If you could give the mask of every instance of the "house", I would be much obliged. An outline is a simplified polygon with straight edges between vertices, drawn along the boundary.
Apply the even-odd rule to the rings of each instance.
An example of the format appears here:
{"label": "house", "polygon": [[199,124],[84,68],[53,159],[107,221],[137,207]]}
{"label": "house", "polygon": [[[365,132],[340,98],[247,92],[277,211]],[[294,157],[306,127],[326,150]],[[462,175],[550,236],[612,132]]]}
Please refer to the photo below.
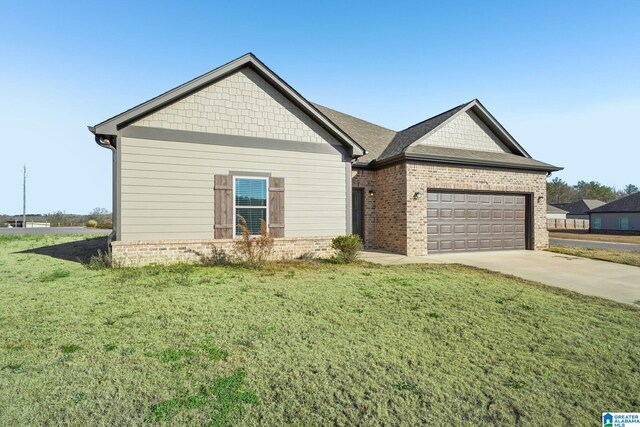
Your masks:
{"label": "house", "polygon": [[114,259],[131,264],[191,260],[213,246],[227,251],[238,233],[239,214],[246,218],[250,230],[256,234],[263,219],[275,237],[274,257],[294,257],[310,252],[327,255],[332,237],[357,232],[368,247],[409,255],[454,251],[545,248],[548,244],[546,225],[546,177],[558,167],[534,159],[476,99],[397,132],[308,101],[251,53],[235,60],[90,128],[98,145],[110,149],[113,157],[114,230],[110,237]]}
{"label": "house", "polygon": [[563,203],[551,204],[554,206],[563,210],[567,211],[567,219],[589,219],[589,211],[605,204],[605,202],[595,199],[583,199],[574,202],[568,203]]}
{"label": "house", "polygon": [[547,205],[547,219],[566,219],[567,217],[567,211],[563,210],[552,205]]}
{"label": "house", "polygon": [[640,193],[635,193],[630,195],[603,205],[594,209],[589,212],[590,222],[590,231],[595,233],[615,231],[616,232],[634,234],[640,234]]}

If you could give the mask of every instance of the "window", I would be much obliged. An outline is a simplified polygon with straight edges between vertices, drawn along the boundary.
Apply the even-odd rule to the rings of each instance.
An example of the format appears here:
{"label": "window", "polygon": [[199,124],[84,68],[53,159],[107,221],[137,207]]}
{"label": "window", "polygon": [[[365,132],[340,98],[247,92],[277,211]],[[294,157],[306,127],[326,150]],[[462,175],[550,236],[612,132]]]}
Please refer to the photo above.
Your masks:
{"label": "window", "polygon": [[601,218],[599,217],[594,217],[593,220],[593,228],[596,229],[601,229]]}
{"label": "window", "polygon": [[628,230],[629,228],[629,218],[627,217],[621,217],[619,220],[619,229],[622,230]]}
{"label": "window", "polygon": [[238,236],[242,233],[239,226],[241,222],[238,216],[242,216],[246,220],[248,229],[252,235],[256,235],[260,234],[261,220],[267,222],[267,178],[246,178],[234,177],[234,216],[235,220],[234,235]]}

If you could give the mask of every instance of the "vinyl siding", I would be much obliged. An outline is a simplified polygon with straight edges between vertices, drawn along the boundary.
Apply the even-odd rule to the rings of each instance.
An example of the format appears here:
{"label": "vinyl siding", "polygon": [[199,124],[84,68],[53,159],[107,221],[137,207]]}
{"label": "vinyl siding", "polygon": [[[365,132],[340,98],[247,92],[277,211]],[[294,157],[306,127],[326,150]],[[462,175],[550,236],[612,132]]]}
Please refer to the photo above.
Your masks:
{"label": "vinyl siding", "polygon": [[119,148],[121,157],[120,170],[121,183],[120,206],[121,220],[120,239],[125,241],[140,240],[213,239],[214,205],[213,182],[215,174],[227,174],[231,171],[239,172],[262,173],[285,178],[285,237],[333,236],[345,233],[347,228],[346,219],[346,170],[348,166],[338,151],[333,154],[288,151],[142,139],[123,137]]}

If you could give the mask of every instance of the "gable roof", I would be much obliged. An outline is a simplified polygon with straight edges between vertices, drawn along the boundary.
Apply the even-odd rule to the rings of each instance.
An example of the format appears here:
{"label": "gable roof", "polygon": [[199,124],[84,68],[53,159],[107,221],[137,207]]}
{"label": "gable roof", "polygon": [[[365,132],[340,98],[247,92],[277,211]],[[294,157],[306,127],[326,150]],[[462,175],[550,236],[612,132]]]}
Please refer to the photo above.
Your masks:
{"label": "gable roof", "polygon": [[[356,165],[362,166],[367,165],[373,166],[382,165],[403,159],[420,160],[444,163],[548,171],[556,171],[562,168],[533,159],[493,117],[478,100],[474,99],[468,103],[462,104],[398,132],[317,104],[315,106],[359,143],[367,149],[368,153],[357,160]],[[469,110],[473,111],[513,153],[492,152],[416,144],[454,119]]]}
{"label": "gable roof", "polygon": [[115,135],[119,130],[140,119],[206,87],[234,73],[244,67],[250,67],[269,83],[277,89],[299,108],[317,122],[341,143],[350,148],[353,156],[363,156],[367,151],[361,146],[342,129],[335,124],[256,57],[250,52],[232,61],[149,100],[100,123],[94,126],[88,126],[89,130],[96,135]]}
{"label": "gable roof", "polygon": [[567,211],[570,214],[576,215],[579,214],[587,214],[591,210],[606,204],[605,202],[595,199],[582,199],[577,201],[569,203],[555,203],[551,205]]}
{"label": "gable roof", "polygon": [[638,192],[595,208],[590,211],[590,213],[620,212],[636,212],[640,213],[640,192]]}

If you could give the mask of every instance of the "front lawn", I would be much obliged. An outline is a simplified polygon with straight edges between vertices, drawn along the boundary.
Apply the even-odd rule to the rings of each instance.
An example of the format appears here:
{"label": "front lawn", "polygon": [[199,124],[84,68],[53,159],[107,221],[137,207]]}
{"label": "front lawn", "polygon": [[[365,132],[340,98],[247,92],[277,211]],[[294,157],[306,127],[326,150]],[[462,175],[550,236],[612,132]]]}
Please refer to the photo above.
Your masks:
{"label": "front lawn", "polygon": [[635,251],[619,250],[600,248],[592,248],[558,245],[551,245],[548,250],[552,252],[600,260],[635,266],[640,267],[640,251]]}
{"label": "front lawn", "polygon": [[454,265],[350,266],[323,264],[284,266],[260,272],[231,267],[158,267],[93,271],[72,260],[80,244],[65,252],[68,243],[84,238],[76,236],[0,236],[0,425],[398,425],[598,425],[602,411],[640,411],[640,311],[627,306],[557,290],[499,274]]}
{"label": "front lawn", "polygon": [[552,238],[565,239],[582,240],[593,241],[612,242],[636,244],[640,244],[640,235],[630,235],[608,234],[593,233],[577,231],[573,232],[568,231],[564,232],[558,231],[549,231],[549,237]]}

